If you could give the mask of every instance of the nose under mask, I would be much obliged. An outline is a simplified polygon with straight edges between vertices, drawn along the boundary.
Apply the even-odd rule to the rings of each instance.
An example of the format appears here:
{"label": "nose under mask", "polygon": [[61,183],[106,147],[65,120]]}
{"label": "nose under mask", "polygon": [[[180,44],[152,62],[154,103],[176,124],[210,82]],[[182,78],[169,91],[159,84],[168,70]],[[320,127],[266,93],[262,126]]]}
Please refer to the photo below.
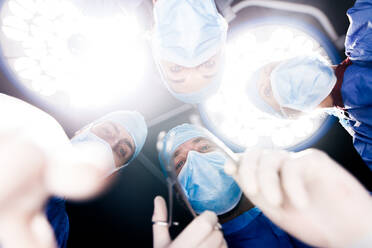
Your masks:
{"label": "nose under mask", "polygon": [[223,153],[218,151],[209,153],[199,153],[195,151],[189,151],[186,163],[178,176],[179,181],[193,209],[199,214],[207,210],[212,211],[219,215],[229,212],[231,210],[237,205],[241,198],[242,192],[232,177],[231,177],[224,172],[224,165],[226,161],[226,157]]}

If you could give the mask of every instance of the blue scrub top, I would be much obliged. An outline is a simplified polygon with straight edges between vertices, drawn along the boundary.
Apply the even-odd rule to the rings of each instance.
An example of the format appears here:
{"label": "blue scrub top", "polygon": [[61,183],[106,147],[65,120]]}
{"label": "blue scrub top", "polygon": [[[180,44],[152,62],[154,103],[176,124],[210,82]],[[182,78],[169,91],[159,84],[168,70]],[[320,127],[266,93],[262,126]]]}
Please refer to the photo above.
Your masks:
{"label": "blue scrub top", "polygon": [[284,248],[307,248],[311,247],[292,237],[274,224],[257,208],[253,208],[232,220],[223,224],[222,229],[229,248],[253,248],[257,247]]}
{"label": "blue scrub top", "polygon": [[345,128],[353,137],[354,146],[368,167],[372,170],[372,0],[358,0],[352,8],[346,11],[350,21],[350,25],[346,36],[345,47],[346,54],[353,63],[346,68],[341,89],[341,94],[343,99],[343,103],[345,107],[345,115],[339,116],[341,123]]}
{"label": "blue scrub top", "polygon": [[47,204],[45,209],[47,217],[54,231],[55,236],[59,248],[65,248],[67,247],[67,243],[69,231],[69,221],[67,213],[65,207],[65,200],[59,198],[53,197],[51,198],[50,198]]}

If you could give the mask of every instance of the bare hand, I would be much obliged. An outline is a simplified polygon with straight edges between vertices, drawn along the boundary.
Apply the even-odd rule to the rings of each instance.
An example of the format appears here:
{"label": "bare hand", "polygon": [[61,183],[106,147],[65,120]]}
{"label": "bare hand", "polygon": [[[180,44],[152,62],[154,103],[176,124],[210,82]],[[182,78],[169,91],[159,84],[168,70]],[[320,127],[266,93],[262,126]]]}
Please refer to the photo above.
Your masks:
{"label": "bare hand", "polygon": [[312,149],[297,153],[291,153],[283,151],[274,151],[256,150],[246,152],[242,158],[239,169],[232,165],[226,167],[226,172],[232,174],[248,198],[256,205],[275,223],[294,236],[313,246],[330,247],[347,247],[372,234],[372,200],[369,194],[358,181],[323,152]]}
{"label": "bare hand", "polygon": [[[153,240],[154,248],[192,248],[196,247],[207,248],[222,248],[227,247],[226,243],[220,230],[215,230],[218,220],[217,216],[212,212],[206,211],[190,223],[176,239],[172,241],[169,234],[168,226],[164,226],[155,224],[153,226]],[[167,208],[164,198],[157,196],[154,201],[154,210],[153,221],[167,221]]]}

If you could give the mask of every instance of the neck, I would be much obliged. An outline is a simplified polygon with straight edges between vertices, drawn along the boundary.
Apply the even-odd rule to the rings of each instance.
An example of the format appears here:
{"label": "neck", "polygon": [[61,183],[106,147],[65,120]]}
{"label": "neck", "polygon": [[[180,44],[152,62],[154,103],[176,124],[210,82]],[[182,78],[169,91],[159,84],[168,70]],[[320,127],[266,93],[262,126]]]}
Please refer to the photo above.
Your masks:
{"label": "neck", "polygon": [[223,224],[233,219],[249,210],[254,207],[255,207],[243,194],[237,206],[232,210],[227,213],[218,216],[219,218],[219,222]]}
{"label": "neck", "polygon": [[[319,105],[318,107],[321,108],[327,108],[334,107],[334,101],[331,94],[329,94]],[[337,65],[333,65],[331,66],[334,71],[334,73],[337,67]]]}
{"label": "neck", "polygon": [[321,108],[325,108],[334,107],[334,102],[332,97],[331,94],[329,95],[320,103],[318,107]]}

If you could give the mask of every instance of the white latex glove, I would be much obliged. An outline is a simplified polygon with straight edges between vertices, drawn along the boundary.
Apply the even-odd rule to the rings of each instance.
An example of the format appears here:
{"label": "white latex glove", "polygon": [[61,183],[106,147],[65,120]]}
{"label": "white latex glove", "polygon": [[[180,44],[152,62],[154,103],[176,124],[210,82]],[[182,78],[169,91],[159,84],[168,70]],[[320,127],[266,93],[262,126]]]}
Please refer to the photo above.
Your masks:
{"label": "white latex glove", "polygon": [[224,170],[233,176],[249,199],[256,205],[275,223],[294,236],[303,241],[314,246],[327,247],[354,247],[354,245],[372,247],[371,240],[368,235],[372,235],[372,199],[370,195],[356,179],[323,152],[312,149],[297,153],[291,153],[283,151],[272,151],[256,150],[246,152],[241,160],[239,168],[230,163]]}
{"label": "white latex glove", "polygon": [[103,189],[106,181],[102,180],[109,168],[105,162],[105,157],[97,147],[85,146],[74,148],[60,125],[52,117],[38,109],[26,103],[14,98],[0,94],[0,180],[1,184],[0,191],[0,244],[1,248],[55,247],[56,243],[54,239],[53,231],[48,222],[44,212],[44,205],[51,195],[76,199],[81,199],[93,196]]}
{"label": "white latex glove", "polygon": [[[153,242],[154,248],[202,248],[212,248],[216,247],[220,248],[227,247],[221,231],[215,229],[218,219],[214,212],[206,211],[199,216],[188,225],[176,239],[172,241],[169,234],[168,226],[153,224]],[[165,200],[159,196],[154,199],[154,212],[152,220],[166,222],[168,213]]]}

